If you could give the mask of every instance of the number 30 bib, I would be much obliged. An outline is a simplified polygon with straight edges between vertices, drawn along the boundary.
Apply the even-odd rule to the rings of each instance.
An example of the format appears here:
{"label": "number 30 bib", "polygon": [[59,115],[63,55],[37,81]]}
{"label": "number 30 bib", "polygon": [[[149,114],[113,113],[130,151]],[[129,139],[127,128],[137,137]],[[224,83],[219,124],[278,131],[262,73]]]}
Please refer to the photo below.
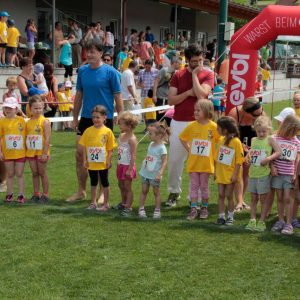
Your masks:
{"label": "number 30 bib", "polygon": [[285,160],[294,161],[296,160],[297,152],[297,146],[289,142],[278,142],[279,145],[282,151],[282,155],[281,153],[280,159]]}
{"label": "number 30 bib", "polygon": [[12,150],[19,150],[23,149],[23,136],[19,135],[5,135],[6,147],[7,149]]}
{"label": "number 30 bib", "polygon": [[191,154],[196,155],[208,157],[210,154],[211,146],[211,142],[206,140],[194,139],[193,139],[191,147]]}
{"label": "number 30 bib", "polygon": [[227,147],[225,146],[221,146],[219,150],[218,157],[218,162],[223,164],[226,165],[231,166],[232,164],[233,159],[235,152],[235,150]]}
{"label": "number 30 bib", "polygon": [[88,151],[87,155],[88,159],[88,162],[97,163],[102,163],[106,161],[106,152],[104,147],[88,147]]}

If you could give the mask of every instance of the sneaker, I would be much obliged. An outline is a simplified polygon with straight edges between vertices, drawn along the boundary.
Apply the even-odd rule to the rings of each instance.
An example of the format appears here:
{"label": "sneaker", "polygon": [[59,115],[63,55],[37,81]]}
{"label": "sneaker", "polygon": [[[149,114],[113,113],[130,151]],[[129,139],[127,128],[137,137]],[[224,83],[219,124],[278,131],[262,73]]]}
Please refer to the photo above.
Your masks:
{"label": "sneaker", "polygon": [[13,194],[9,195],[6,195],[5,201],[6,203],[10,203],[13,202]]}
{"label": "sneaker", "polygon": [[49,202],[49,197],[45,195],[42,195],[40,198],[40,202],[41,204],[45,204]]}
{"label": "sneaker", "polygon": [[161,217],[161,211],[159,209],[155,209],[153,215],[153,219],[160,219]]}
{"label": "sneaker", "polygon": [[228,226],[232,226],[234,222],[234,219],[232,218],[227,218],[225,225]]}
{"label": "sneaker", "polygon": [[120,203],[112,207],[114,209],[123,211],[125,208],[125,207],[122,203],[121,201]]}
{"label": "sneaker", "polygon": [[218,218],[217,221],[217,225],[225,225],[226,221],[224,218]]}
{"label": "sneaker", "polygon": [[97,208],[97,206],[93,203],[92,203],[85,209],[88,210],[96,210]]}
{"label": "sneaker", "polygon": [[288,235],[292,235],[294,233],[293,228],[294,227],[290,224],[285,224],[281,232],[283,234]]}
{"label": "sneaker", "polygon": [[273,226],[271,229],[271,231],[276,232],[281,232],[285,225],[284,221],[277,221]]}
{"label": "sneaker", "polygon": [[24,195],[19,195],[17,198],[17,202],[21,204],[24,204],[25,203],[25,199]]}
{"label": "sneaker", "polygon": [[203,206],[202,206],[200,210],[199,217],[201,219],[207,219],[208,217],[208,208]]}
{"label": "sneaker", "polygon": [[36,195],[33,195],[30,200],[31,202],[38,203],[40,201],[40,197]]}
{"label": "sneaker", "polygon": [[101,212],[107,212],[109,210],[109,206],[107,205],[102,205],[101,207],[97,208],[96,207],[96,211]]}
{"label": "sneaker", "polygon": [[293,228],[300,228],[300,223],[296,217],[294,220],[293,218],[291,225],[292,223]]}
{"label": "sneaker", "polygon": [[266,225],[264,221],[258,221],[257,225],[256,226],[255,230],[259,232],[264,232],[266,229]]}
{"label": "sneaker", "polygon": [[167,206],[171,207],[175,207],[177,203],[176,203],[180,198],[180,194],[178,193],[170,193],[168,197],[168,199],[165,204]]}
{"label": "sneaker", "polygon": [[254,219],[250,219],[249,223],[246,225],[245,229],[248,230],[252,231],[256,230],[256,220]]}
{"label": "sneaker", "polygon": [[128,208],[124,208],[121,212],[121,216],[128,217],[132,216],[132,209]]}
{"label": "sneaker", "polygon": [[138,216],[141,218],[147,218],[146,212],[144,208],[140,208],[142,209],[139,209]]}
{"label": "sneaker", "polygon": [[198,211],[197,211],[196,207],[192,207],[190,212],[187,218],[187,220],[191,220],[189,221],[196,219],[198,215]]}

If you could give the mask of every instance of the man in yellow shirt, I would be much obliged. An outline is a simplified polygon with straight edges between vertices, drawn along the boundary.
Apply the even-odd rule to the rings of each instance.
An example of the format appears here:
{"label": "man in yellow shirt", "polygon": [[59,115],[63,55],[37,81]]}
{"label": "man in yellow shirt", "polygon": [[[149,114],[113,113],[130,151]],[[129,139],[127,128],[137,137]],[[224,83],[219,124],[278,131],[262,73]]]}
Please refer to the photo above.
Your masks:
{"label": "man in yellow shirt", "polygon": [[8,20],[7,22],[8,26],[8,30],[7,31],[8,35],[7,42],[7,51],[9,55],[8,60],[9,60],[9,64],[11,67],[15,67],[15,61],[17,53],[17,49],[19,41],[20,34],[19,30],[15,27],[15,23],[14,20]]}

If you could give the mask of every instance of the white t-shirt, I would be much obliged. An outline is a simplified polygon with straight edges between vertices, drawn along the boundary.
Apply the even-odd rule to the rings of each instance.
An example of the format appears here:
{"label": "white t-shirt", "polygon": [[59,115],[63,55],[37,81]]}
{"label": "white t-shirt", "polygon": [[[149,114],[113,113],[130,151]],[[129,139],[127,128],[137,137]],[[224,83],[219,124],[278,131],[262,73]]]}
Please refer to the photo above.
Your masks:
{"label": "white t-shirt", "polygon": [[44,91],[45,93],[49,92],[46,82],[45,78],[44,77],[43,73],[38,73],[40,74],[36,74],[36,80],[39,81],[43,81],[37,85],[37,88],[40,90]]}
{"label": "white t-shirt", "polygon": [[128,89],[128,86],[132,86],[135,95],[136,93],[136,89],[135,85],[134,76],[133,72],[129,69],[128,69],[124,71],[121,76],[121,89],[122,99],[124,100],[128,100],[133,98],[131,94]]}

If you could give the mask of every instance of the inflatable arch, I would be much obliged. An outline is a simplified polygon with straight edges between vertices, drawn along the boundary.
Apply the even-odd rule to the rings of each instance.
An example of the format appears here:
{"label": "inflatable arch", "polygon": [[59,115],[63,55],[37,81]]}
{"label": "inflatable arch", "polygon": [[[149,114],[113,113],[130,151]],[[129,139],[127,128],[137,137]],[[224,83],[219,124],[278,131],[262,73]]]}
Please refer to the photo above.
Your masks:
{"label": "inflatable arch", "polygon": [[228,113],[233,106],[241,105],[246,98],[254,95],[257,68],[258,50],[269,42],[277,38],[278,35],[300,35],[300,7],[291,6],[269,5],[254,19],[236,32],[231,38],[229,74],[227,93],[227,111]]}

